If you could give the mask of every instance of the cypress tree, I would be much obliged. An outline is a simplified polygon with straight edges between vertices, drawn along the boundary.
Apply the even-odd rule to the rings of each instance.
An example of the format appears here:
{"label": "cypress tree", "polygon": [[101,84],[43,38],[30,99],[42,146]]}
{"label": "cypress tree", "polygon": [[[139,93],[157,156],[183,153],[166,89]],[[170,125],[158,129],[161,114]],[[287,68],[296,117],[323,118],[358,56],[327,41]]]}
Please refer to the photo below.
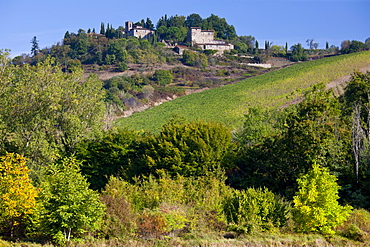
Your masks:
{"label": "cypress tree", "polygon": [[32,46],[31,49],[31,53],[33,56],[37,55],[37,54],[39,50],[38,40],[37,40],[36,36],[34,36],[31,41]]}
{"label": "cypress tree", "polygon": [[105,35],[105,29],[104,24],[102,21],[101,24],[100,34]]}

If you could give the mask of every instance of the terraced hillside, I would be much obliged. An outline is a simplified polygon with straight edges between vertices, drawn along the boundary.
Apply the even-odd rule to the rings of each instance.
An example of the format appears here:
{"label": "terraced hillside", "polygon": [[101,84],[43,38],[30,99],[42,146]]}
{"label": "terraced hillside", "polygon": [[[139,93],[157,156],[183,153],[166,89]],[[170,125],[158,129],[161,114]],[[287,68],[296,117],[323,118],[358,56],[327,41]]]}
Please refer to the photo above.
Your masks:
{"label": "terraced hillside", "polygon": [[115,124],[116,127],[126,127],[138,130],[144,130],[157,132],[165,122],[174,116],[178,116],[190,120],[196,119],[207,121],[215,121],[224,123],[235,129],[242,123],[243,117],[249,107],[253,106],[274,107],[279,107],[291,101],[287,96],[296,90],[300,89],[304,89],[321,82],[328,83],[337,80],[342,77],[352,73],[355,69],[370,68],[370,51],[364,52],[325,58],[318,60],[301,63],[282,69],[244,80],[235,84],[225,86],[181,97],[143,112],[136,113],[129,117],[119,119]]}

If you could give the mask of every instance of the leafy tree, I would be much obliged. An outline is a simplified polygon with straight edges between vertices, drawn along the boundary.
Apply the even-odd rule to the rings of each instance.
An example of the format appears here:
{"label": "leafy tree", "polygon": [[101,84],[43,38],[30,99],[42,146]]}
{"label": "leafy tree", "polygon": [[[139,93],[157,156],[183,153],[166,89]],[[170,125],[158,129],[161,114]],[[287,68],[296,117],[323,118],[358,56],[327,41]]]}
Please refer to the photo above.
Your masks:
{"label": "leafy tree", "polygon": [[330,174],[328,168],[323,168],[316,164],[313,164],[312,169],[306,174],[297,179],[299,189],[294,198],[294,208],[293,215],[295,223],[297,224],[296,229],[299,232],[317,232],[323,234],[335,234],[334,228],[342,224],[348,217],[351,211],[352,207],[348,206],[340,206],[338,202],[339,197],[338,194],[339,187],[336,182],[337,178],[333,175]]}
{"label": "leafy tree", "polygon": [[246,53],[248,48],[248,46],[246,44],[239,41],[238,41],[234,43],[234,49],[238,51],[240,53]]}
{"label": "leafy tree", "polygon": [[81,61],[77,59],[73,59],[75,60],[69,60],[67,63],[67,71],[70,73],[74,72],[72,71],[77,71],[81,69],[82,68],[81,65]]}
{"label": "leafy tree", "polygon": [[171,71],[165,70],[156,70],[154,74],[153,75],[154,80],[156,80],[158,84],[164,86],[168,84],[172,83],[173,79],[173,75],[172,75]]}
{"label": "leafy tree", "polygon": [[255,48],[256,38],[250,35],[248,36],[240,36],[238,37],[238,41],[239,41],[247,45],[248,52],[254,51],[252,50]]}
{"label": "leafy tree", "polygon": [[168,18],[167,23],[167,27],[176,27],[180,28],[185,26],[185,16],[180,16],[176,15],[174,16],[170,16],[172,17]]}
{"label": "leafy tree", "polygon": [[145,28],[153,30],[154,28],[154,26],[150,18],[147,18],[144,26]]}
{"label": "leafy tree", "polygon": [[272,111],[268,111],[260,107],[250,108],[245,116],[245,120],[243,124],[243,127],[234,133],[234,139],[240,144],[242,148],[249,147],[254,145],[264,143],[265,139],[271,136],[275,135],[279,132],[278,121],[279,118],[282,123],[285,114],[280,114],[277,112]]}
{"label": "leafy tree", "polygon": [[99,140],[91,141],[84,141],[79,143],[76,148],[76,157],[83,161],[81,165],[81,170],[88,180],[91,185],[90,187],[95,190],[100,190],[104,188],[110,176],[118,176],[128,170],[127,153],[132,150],[132,144],[140,137],[137,133],[127,130],[112,130],[103,134],[103,135]]}
{"label": "leafy tree", "polygon": [[38,164],[46,163],[56,158],[59,152],[73,152],[75,144],[84,138],[91,138],[96,130],[101,128],[103,124],[102,119],[105,112],[104,103],[104,94],[101,81],[95,76],[90,76],[82,83],[83,70],[79,70],[69,74],[63,73],[60,67],[54,65],[54,60],[49,58],[44,62],[35,66],[25,65],[21,67],[9,66],[3,68],[5,73],[0,74],[0,102],[2,106],[0,110],[0,118],[5,123],[6,135],[2,142],[6,151],[15,151],[29,158]]}
{"label": "leafy tree", "polygon": [[116,58],[118,62],[126,61],[127,57],[127,53],[126,51],[120,43],[119,41],[114,40],[109,44],[107,52],[110,55],[114,55]]}
{"label": "leafy tree", "polygon": [[19,236],[21,233],[19,227],[23,222],[27,216],[33,213],[36,206],[36,197],[38,193],[28,176],[29,170],[26,164],[26,159],[21,155],[12,153],[8,153],[4,156],[0,157],[0,226],[0,232],[7,234],[11,237]]}
{"label": "leafy tree", "polygon": [[57,242],[62,243],[70,240],[71,236],[77,236],[88,231],[97,229],[98,225],[101,220],[104,213],[104,205],[99,199],[99,194],[88,188],[89,185],[84,177],[81,175],[79,166],[82,164],[72,157],[63,159],[57,163],[49,166],[45,173],[41,186],[40,199],[43,204],[42,221],[43,231],[49,235]]}
{"label": "leafy tree", "polygon": [[352,118],[348,117],[349,127],[351,127],[352,133],[353,174],[355,178],[355,183],[351,188],[358,194],[365,196],[363,202],[359,205],[364,206],[369,205],[366,199],[369,195],[367,188],[369,185],[368,180],[369,168],[368,164],[370,157],[370,100],[369,96],[370,92],[370,72],[363,73],[356,71],[353,74],[351,79],[347,85],[344,93],[341,97],[341,99],[343,110],[343,115],[348,116],[352,116]]}
{"label": "leafy tree", "polygon": [[288,42],[286,42],[285,47],[285,54],[289,53],[288,52]]}
{"label": "leafy tree", "polygon": [[370,49],[370,38],[367,38],[365,41],[365,47],[366,49]]}
{"label": "leafy tree", "polygon": [[66,31],[65,36],[64,34],[64,39],[69,39],[71,36],[69,32],[70,31]]}
{"label": "leafy tree", "polygon": [[87,35],[85,31],[81,29],[80,29],[78,33],[78,38],[76,43],[74,49],[77,55],[85,55],[87,53],[88,49],[88,43],[89,43]]}
{"label": "leafy tree", "polygon": [[203,20],[199,14],[196,14],[194,13],[187,16],[185,23],[188,28],[193,27],[201,27],[202,21]]}
{"label": "leafy tree", "polygon": [[161,26],[157,28],[156,33],[159,37],[159,38],[163,40],[166,39],[167,27],[165,26]]}
{"label": "leafy tree", "polygon": [[292,60],[295,61],[303,61],[307,60],[307,54],[305,54],[304,49],[300,43],[296,44],[291,47],[292,55]]}
{"label": "leafy tree", "polygon": [[187,65],[194,66],[196,62],[197,56],[196,52],[191,51],[187,50],[184,50],[183,55],[183,63]]}
{"label": "leafy tree", "polygon": [[[256,117],[249,117],[249,123],[252,119],[252,124],[246,123],[246,132],[247,136],[241,138],[246,144],[246,148],[242,149],[237,174],[236,181],[240,181],[239,186],[244,188],[252,186],[265,186],[275,192],[281,193],[288,197],[292,197],[296,188],[296,180],[300,174],[305,173],[310,169],[313,160],[315,160],[321,165],[328,167],[339,176],[344,179],[348,177],[350,166],[349,167],[350,159],[348,153],[351,137],[346,124],[341,117],[340,107],[337,99],[332,96],[330,91],[326,91],[324,85],[318,85],[305,93],[303,97],[303,101],[296,105],[286,109],[284,114],[276,114],[281,120],[277,121],[276,119],[268,117],[261,122],[261,115],[257,112]],[[265,131],[272,133],[272,135],[264,135]],[[258,141],[253,146],[255,136]],[[256,126],[253,125],[253,119],[256,119]],[[243,174],[246,178],[237,178]],[[256,127],[258,131],[253,131]]]}
{"label": "leafy tree", "polygon": [[204,68],[208,66],[208,61],[206,55],[202,53],[203,54],[199,54],[195,52],[189,50],[185,50],[183,53],[183,59],[182,59],[184,64],[192,66],[202,67]]}
{"label": "leafy tree", "polygon": [[364,43],[359,41],[353,40],[350,45],[349,50],[348,52],[350,53],[362,51],[365,47],[365,44]]}
{"label": "leafy tree", "polygon": [[120,62],[118,65],[119,70],[123,72],[127,70],[128,68],[128,67],[127,63],[123,61],[124,62]]}
{"label": "leafy tree", "polygon": [[366,47],[364,43],[359,41],[353,40],[352,41],[346,40],[341,43],[341,53],[346,54],[356,52],[358,52],[362,50]]}
{"label": "leafy tree", "polygon": [[312,49],[317,49],[319,45],[319,43],[314,43],[314,39],[307,39],[306,41],[309,48],[309,49],[314,50]]}
{"label": "leafy tree", "polygon": [[234,40],[236,37],[236,32],[234,26],[230,25],[227,23],[225,18],[221,18],[216,15],[212,14],[211,15],[211,16],[203,20],[202,25],[202,29],[216,30],[216,37],[222,39]]}
{"label": "leafy tree", "polygon": [[138,165],[132,164],[132,168],[144,171],[147,174],[154,174],[163,169],[172,175],[180,174],[186,176],[198,176],[205,175],[207,171],[213,171],[220,167],[226,170],[227,166],[224,162],[229,153],[229,148],[231,145],[231,135],[229,129],[223,125],[216,123],[205,123],[196,121],[187,123],[175,119],[163,126],[161,133],[157,136],[147,138],[144,142],[142,147],[144,152],[140,156],[135,158]]}
{"label": "leafy tree", "polygon": [[284,56],[286,55],[285,51],[284,46],[273,45],[271,48],[272,52],[275,56]]}
{"label": "leafy tree", "polygon": [[158,20],[156,27],[157,30],[161,27],[163,26],[167,28],[168,25],[167,24],[168,21],[167,14],[163,16]]}
{"label": "leafy tree", "polygon": [[184,41],[186,37],[187,32],[187,28],[185,27],[169,27],[166,31],[166,36],[165,34],[166,40],[172,41],[173,44],[180,43]]}

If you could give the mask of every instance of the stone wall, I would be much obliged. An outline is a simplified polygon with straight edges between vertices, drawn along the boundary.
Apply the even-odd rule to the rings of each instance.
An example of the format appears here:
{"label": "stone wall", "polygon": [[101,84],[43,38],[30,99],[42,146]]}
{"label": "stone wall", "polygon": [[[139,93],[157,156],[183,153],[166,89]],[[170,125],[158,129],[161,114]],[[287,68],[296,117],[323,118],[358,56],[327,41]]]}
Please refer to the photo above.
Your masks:
{"label": "stone wall", "polygon": [[266,68],[270,68],[273,66],[270,64],[265,64],[251,63],[246,64],[249,66],[259,67]]}
{"label": "stone wall", "polygon": [[188,34],[188,41],[193,45],[201,43],[202,44],[208,43],[212,43],[214,40],[214,31],[210,30],[201,30],[201,28],[195,27],[191,27]]}
{"label": "stone wall", "polygon": [[203,45],[203,49],[216,50],[221,51],[230,50],[234,48],[235,47],[231,44],[223,44],[213,43],[211,44],[205,44]]}

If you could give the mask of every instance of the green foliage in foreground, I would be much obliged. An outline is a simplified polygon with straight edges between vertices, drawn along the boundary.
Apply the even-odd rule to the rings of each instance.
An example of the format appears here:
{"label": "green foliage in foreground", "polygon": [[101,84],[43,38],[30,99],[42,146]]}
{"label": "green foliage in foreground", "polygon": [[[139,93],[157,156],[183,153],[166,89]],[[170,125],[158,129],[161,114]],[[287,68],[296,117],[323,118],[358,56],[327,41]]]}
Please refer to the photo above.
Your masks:
{"label": "green foliage in foreground", "polygon": [[297,225],[297,232],[318,232],[324,234],[335,234],[334,228],[342,224],[348,217],[352,208],[351,206],[340,206],[337,200],[339,199],[338,192],[339,187],[336,182],[336,177],[330,174],[328,168],[320,168],[318,164],[314,164],[312,170],[298,179],[299,190],[294,197],[294,212],[293,210],[294,219]]}
{"label": "green foliage in foreground", "polygon": [[[151,177],[145,180],[137,180],[134,184],[112,177],[102,195],[109,196],[114,200],[120,200],[124,198],[128,206],[127,212],[120,215],[112,215],[108,217],[115,217],[117,222],[127,225],[137,225],[131,229],[137,229],[137,234],[146,237],[157,237],[161,235],[191,232],[225,231],[228,224],[239,231],[246,233],[265,231],[270,232],[277,231],[286,224],[290,216],[290,208],[289,204],[266,189],[249,189],[241,192],[225,185],[225,175],[210,173],[205,176],[196,178],[179,176],[172,178],[165,173],[158,179]],[[136,222],[134,216],[129,218],[124,215],[131,214],[136,215]],[[120,229],[113,224],[113,229]],[[116,235],[122,235],[117,230]],[[127,219],[123,223],[122,219]]]}
{"label": "green foliage in foreground", "polygon": [[65,158],[55,165],[51,165],[47,170],[41,185],[40,201],[42,205],[41,214],[41,224],[43,228],[42,232],[46,233],[50,236],[58,243],[63,243],[70,240],[71,237],[75,237],[89,230],[96,230],[101,219],[104,214],[104,205],[99,199],[98,193],[88,188],[89,185],[80,172],[79,163],[75,158]]}
{"label": "green foliage in foreground", "polygon": [[247,233],[266,231],[273,231],[286,225],[290,216],[290,204],[267,189],[256,189],[250,188],[244,191],[234,190],[232,196],[226,199],[224,206],[224,212],[227,218],[228,222],[236,226],[235,228]]}
{"label": "green foliage in foreground", "polygon": [[247,79],[238,83],[185,96],[143,112],[137,113],[127,118],[121,118],[116,123],[116,127],[129,127],[139,130],[143,129],[158,132],[161,126],[169,119],[176,115],[183,117],[188,120],[199,119],[197,120],[222,122],[234,129],[240,126],[247,109],[251,107],[261,106],[265,108],[271,108],[283,105],[291,100],[286,97],[296,90],[308,88],[310,86],[319,83],[327,83],[346,75],[352,73],[354,69],[370,66],[370,62],[369,57],[370,51],[332,57],[296,64],[290,67],[271,72],[257,77]]}

